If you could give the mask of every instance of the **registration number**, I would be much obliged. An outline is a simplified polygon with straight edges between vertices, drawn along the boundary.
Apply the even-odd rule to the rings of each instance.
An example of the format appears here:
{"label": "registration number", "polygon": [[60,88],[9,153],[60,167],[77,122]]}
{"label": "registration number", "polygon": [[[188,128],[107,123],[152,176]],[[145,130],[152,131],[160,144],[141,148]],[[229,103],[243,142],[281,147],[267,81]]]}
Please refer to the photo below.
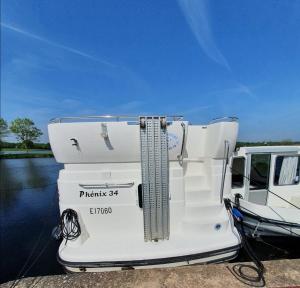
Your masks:
{"label": "registration number", "polygon": [[112,208],[110,207],[100,207],[102,208],[96,207],[98,208],[90,208],[89,212],[90,212],[91,215],[98,214],[106,215],[107,214],[111,214],[112,212]]}

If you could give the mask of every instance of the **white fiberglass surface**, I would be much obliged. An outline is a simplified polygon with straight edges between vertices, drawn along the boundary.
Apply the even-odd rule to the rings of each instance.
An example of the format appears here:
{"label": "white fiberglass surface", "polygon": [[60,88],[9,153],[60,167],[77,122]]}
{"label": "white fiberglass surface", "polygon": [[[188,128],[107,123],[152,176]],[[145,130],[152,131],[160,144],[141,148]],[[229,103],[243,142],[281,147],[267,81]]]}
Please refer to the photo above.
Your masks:
{"label": "white fiberglass surface", "polygon": [[296,208],[292,207],[288,208],[277,207],[273,207],[262,205],[256,204],[246,201],[240,199],[240,203],[241,207],[245,207],[247,209],[246,212],[251,211],[256,214],[262,217],[271,219],[295,223],[299,223],[300,225],[300,210]]}
{"label": "white fiberglass surface", "polygon": [[135,235],[121,235],[109,238],[96,238],[87,240],[84,244],[76,247],[65,246],[64,242],[60,245],[59,254],[62,259],[66,261],[90,262],[97,261],[120,261],[146,259],[164,258],[209,252],[234,246],[239,244],[239,240],[235,234],[234,235],[230,229],[225,233],[215,233],[203,235],[200,231],[198,235],[194,234],[182,233],[174,235],[171,239],[157,242],[144,242],[143,238],[140,238]]}
{"label": "white fiberglass surface", "polygon": [[[163,264],[154,265],[138,266],[134,266],[135,269],[142,269],[161,268],[166,268],[182,266],[188,265],[199,264],[214,262],[215,263],[223,262],[225,258],[226,259],[230,259],[233,258],[237,256],[237,251],[233,251],[228,253],[220,254],[208,257],[203,257],[193,260],[178,262],[174,262]],[[100,272],[111,271],[122,270],[122,268],[120,267],[101,267],[97,268],[86,268],[86,272]],[[75,272],[81,272],[80,268],[76,267],[72,267],[66,266],[65,267],[68,271]]]}
{"label": "white fiberglass surface", "polygon": [[[128,127],[124,124],[107,127],[113,149],[108,151],[109,148],[101,137],[89,142],[83,135],[88,129],[81,124],[76,124],[68,133],[78,133],[79,146],[82,141],[82,150],[73,151],[66,159],[63,151],[59,148],[58,153],[63,161],[66,161],[65,169],[61,171],[58,182],[60,198],[60,211],[70,208],[77,211],[82,231],[82,235],[74,241],[62,242],[59,251],[60,256],[64,261],[77,262],[124,261],[130,260],[164,258],[211,252],[228,248],[238,245],[240,240],[231,222],[223,203],[220,203],[220,192],[224,152],[224,139],[230,142],[233,150],[236,137],[237,123],[215,123],[206,127],[198,126],[189,126],[187,132],[183,162],[178,161],[177,157],[181,149],[181,141],[175,141],[169,152],[169,190],[170,212],[170,239],[156,242],[145,242],[144,235],[143,209],[140,205],[139,189],[141,182],[141,165],[140,160],[138,127]],[[168,128],[171,133],[182,135],[182,127],[177,123]],[[224,188],[224,196],[230,192],[230,174],[227,170]],[[69,134],[63,144],[68,151],[69,144]],[[97,125],[89,123],[96,136]],[[53,129],[52,134],[62,133],[61,129]],[[105,185],[118,187],[111,192]],[[88,149],[89,145],[98,152],[91,156],[94,152]],[[123,148],[122,141],[127,141]],[[125,140],[131,135],[133,139]],[[135,135],[130,134],[133,128]],[[129,133],[125,138],[124,131]]]}
{"label": "white fiberglass surface", "polygon": [[[57,162],[64,163],[99,163],[136,162],[140,161],[140,129],[139,125],[130,125],[126,122],[88,122],[84,123],[79,122],[75,123],[52,123],[48,125],[49,138],[53,152]],[[182,151],[184,158],[199,159],[204,157],[217,158],[221,159],[224,155],[224,139],[230,143],[230,153],[234,150],[238,128],[238,122],[224,122],[214,123],[206,126],[196,125],[188,125],[188,121],[174,121],[168,126],[169,160],[177,160]],[[106,125],[106,133],[104,138],[102,124]],[[183,131],[182,124],[186,127]],[[181,150],[184,145],[184,151]]]}

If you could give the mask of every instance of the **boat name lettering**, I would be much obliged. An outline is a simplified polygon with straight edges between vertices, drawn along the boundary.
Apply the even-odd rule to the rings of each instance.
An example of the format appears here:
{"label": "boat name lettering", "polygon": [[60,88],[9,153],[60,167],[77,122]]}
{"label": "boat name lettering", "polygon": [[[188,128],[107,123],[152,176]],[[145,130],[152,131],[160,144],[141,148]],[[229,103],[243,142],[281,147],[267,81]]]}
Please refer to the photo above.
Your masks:
{"label": "boat name lettering", "polygon": [[81,190],[79,195],[80,199],[82,197],[91,198],[104,197],[108,197],[117,196],[119,194],[118,190],[100,191],[95,192],[93,191],[85,191]]}

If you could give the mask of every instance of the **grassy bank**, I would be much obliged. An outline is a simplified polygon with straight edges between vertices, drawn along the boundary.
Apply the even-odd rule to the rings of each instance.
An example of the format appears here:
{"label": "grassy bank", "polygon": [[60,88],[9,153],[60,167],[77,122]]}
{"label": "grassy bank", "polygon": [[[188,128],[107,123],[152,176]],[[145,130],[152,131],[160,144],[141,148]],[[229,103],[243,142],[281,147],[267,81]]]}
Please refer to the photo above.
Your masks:
{"label": "grassy bank", "polygon": [[296,145],[300,146],[300,141],[291,141],[285,140],[287,141],[272,141],[254,142],[245,142],[237,141],[236,145],[237,149],[238,147],[251,146],[285,146],[283,145],[292,146]]}
{"label": "grassy bank", "polygon": [[30,152],[31,150],[34,151],[48,151],[51,149],[38,149],[34,148],[32,149],[16,148],[1,148],[1,151],[19,151]]}
{"label": "grassy bank", "polygon": [[6,142],[0,141],[0,159],[13,159],[34,158],[48,158],[53,157],[53,154],[49,143],[32,143],[31,147],[27,149],[23,148],[21,144],[20,143],[16,143]]}

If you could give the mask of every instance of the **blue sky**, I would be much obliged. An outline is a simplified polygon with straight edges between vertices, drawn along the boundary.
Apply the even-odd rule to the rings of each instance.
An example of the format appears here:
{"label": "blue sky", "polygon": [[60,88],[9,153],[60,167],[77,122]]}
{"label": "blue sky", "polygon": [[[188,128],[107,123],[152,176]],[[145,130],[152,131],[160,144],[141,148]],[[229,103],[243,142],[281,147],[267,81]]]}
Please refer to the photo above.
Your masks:
{"label": "blue sky", "polygon": [[17,117],[31,117],[45,133],[41,141],[47,141],[46,130],[48,119],[59,116],[97,114],[180,114],[193,123],[208,123],[212,118],[224,116],[237,116],[240,120],[239,140],[265,140],[300,139],[300,0],[283,1],[275,0],[224,0],[166,0],[162,1],[126,0],[93,1],[63,0],[57,1],[1,0],[1,116],[10,121]]}

